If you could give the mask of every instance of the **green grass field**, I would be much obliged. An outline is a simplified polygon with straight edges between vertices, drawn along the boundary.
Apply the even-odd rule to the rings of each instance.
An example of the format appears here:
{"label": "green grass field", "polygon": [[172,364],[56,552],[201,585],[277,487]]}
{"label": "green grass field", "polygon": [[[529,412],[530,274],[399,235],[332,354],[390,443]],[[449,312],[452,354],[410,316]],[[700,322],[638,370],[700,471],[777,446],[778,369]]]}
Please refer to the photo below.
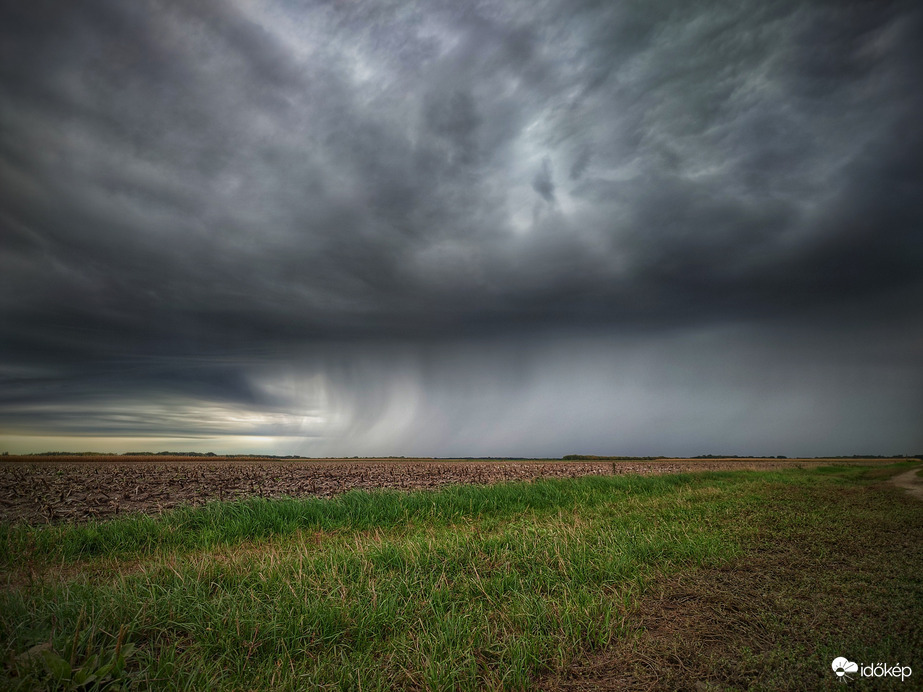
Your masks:
{"label": "green grass field", "polygon": [[[157,518],[139,516],[80,526],[0,526],[0,644],[5,663],[0,676],[3,689],[155,688],[160,689],[557,689],[591,684],[587,664],[618,652],[618,674],[655,689],[803,689],[837,685],[829,663],[835,657],[914,666],[914,678],[893,689],[914,689],[923,677],[923,504],[884,482],[889,475],[912,468],[912,463],[884,467],[827,467],[811,470],[596,477],[490,486],[455,486],[432,492],[354,492],[329,500],[254,500],[173,511]],[[665,599],[680,584],[709,608],[679,610],[672,627],[653,628]],[[713,628],[723,634],[720,643],[703,646]],[[662,661],[653,676],[644,660]]]}

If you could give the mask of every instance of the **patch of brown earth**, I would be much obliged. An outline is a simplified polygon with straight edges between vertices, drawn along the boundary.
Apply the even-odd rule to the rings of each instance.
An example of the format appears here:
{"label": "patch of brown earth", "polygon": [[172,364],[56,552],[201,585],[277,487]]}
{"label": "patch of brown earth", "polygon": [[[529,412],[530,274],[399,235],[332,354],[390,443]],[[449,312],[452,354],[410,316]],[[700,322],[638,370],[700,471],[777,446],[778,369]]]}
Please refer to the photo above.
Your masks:
{"label": "patch of brown earth", "polygon": [[479,461],[457,460],[249,460],[152,456],[148,457],[4,457],[0,464],[0,522],[54,523],[106,518],[133,512],[155,514],[180,505],[200,505],[210,501],[254,497],[327,497],[355,489],[386,488],[408,490],[435,488],[449,484],[477,484],[590,475],[672,473],[694,471],[769,469],[851,462],[814,460],[729,460],[725,459],[634,461]]}
{"label": "patch of brown earth", "polygon": [[897,486],[906,490],[910,495],[923,500],[923,479],[918,474],[920,469],[916,468],[891,478],[890,482]]}

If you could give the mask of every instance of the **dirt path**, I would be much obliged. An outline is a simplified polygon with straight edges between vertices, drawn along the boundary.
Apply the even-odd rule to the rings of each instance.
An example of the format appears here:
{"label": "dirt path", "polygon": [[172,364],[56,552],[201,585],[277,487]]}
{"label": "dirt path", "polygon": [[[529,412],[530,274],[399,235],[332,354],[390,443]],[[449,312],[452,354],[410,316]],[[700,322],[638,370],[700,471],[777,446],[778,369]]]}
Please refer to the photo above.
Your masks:
{"label": "dirt path", "polygon": [[913,496],[923,500],[923,478],[917,475],[921,468],[921,466],[893,477],[890,482],[906,490]]}

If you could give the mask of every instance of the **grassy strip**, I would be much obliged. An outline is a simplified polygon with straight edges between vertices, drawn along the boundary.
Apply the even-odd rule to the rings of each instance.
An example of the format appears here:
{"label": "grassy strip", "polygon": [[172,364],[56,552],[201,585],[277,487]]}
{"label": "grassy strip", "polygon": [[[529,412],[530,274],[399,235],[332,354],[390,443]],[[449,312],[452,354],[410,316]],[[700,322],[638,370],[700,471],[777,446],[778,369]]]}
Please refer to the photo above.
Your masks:
{"label": "grassy strip", "polygon": [[[655,574],[715,566],[735,557],[767,518],[774,516],[779,496],[857,487],[861,470],[851,468],[838,473],[793,470],[769,473],[727,473],[655,477],[597,477],[484,487],[453,487],[430,493],[351,493],[332,500],[254,501],[178,511],[156,519],[134,518],[85,527],[7,527],[7,559],[83,561],[87,556],[147,557],[133,571],[33,585],[0,593],[0,643],[7,658],[47,640],[77,667],[96,651],[110,652],[122,630],[123,639],[138,648],[128,665],[138,686],[171,689],[386,689],[522,689],[531,687],[537,675],[567,667],[577,655],[605,648],[631,630],[627,615],[644,584]],[[5,688],[34,685],[41,669],[22,660],[6,669]],[[804,511],[802,498],[786,509]],[[836,516],[811,520],[836,525]]]}
{"label": "grassy strip", "polygon": [[742,554],[722,565],[660,576],[650,584],[630,617],[630,632],[605,650],[588,657],[564,673],[545,679],[540,687],[549,691],[685,689],[814,690],[844,688],[829,665],[839,655],[863,665],[882,663],[912,667],[913,675],[905,680],[893,677],[869,679],[854,675],[850,685],[858,689],[893,690],[921,689],[923,660],[923,503],[897,488],[877,482],[907,470],[907,464],[846,475],[844,483],[792,484],[772,490],[773,502],[764,506],[741,534]]}
{"label": "grassy strip", "polygon": [[24,558],[45,561],[72,561],[101,556],[134,557],[166,550],[188,551],[287,534],[300,530],[323,531],[384,529],[418,524],[441,525],[469,518],[500,518],[564,507],[593,506],[632,494],[662,494],[691,482],[686,475],[591,477],[579,483],[555,482],[512,483],[489,486],[465,485],[450,486],[437,491],[352,491],[334,498],[270,499],[253,498],[237,502],[213,502],[199,508],[183,507],[156,517],[143,514],[77,525],[69,524],[42,526],[0,524],[0,570],[20,564]]}

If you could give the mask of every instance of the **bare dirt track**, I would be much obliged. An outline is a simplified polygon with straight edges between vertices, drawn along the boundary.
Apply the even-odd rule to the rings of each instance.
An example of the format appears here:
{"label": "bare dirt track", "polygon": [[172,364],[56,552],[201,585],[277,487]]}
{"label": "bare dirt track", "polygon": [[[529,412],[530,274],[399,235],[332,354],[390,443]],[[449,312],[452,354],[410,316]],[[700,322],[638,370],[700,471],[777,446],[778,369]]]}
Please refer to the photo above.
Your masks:
{"label": "bare dirt track", "polygon": [[366,459],[362,460],[299,460],[227,459],[219,457],[111,456],[60,456],[20,457],[8,456],[0,464],[0,522],[54,523],[106,518],[133,512],[155,514],[180,505],[200,505],[210,501],[250,497],[315,496],[328,497],[354,489],[423,489],[458,483],[484,484],[507,481],[632,473],[651,474],[693,471],[763,469],[857,462],[840,460],[690,460],[622,461],[503,461]]}
{"label": "bare dirt track", "polygon": [[919,499],[923,500],[923,479],[917,474],[922,470],[919,468],[914,468],[891,479],[893,484],[905,490],[911,495]]}

